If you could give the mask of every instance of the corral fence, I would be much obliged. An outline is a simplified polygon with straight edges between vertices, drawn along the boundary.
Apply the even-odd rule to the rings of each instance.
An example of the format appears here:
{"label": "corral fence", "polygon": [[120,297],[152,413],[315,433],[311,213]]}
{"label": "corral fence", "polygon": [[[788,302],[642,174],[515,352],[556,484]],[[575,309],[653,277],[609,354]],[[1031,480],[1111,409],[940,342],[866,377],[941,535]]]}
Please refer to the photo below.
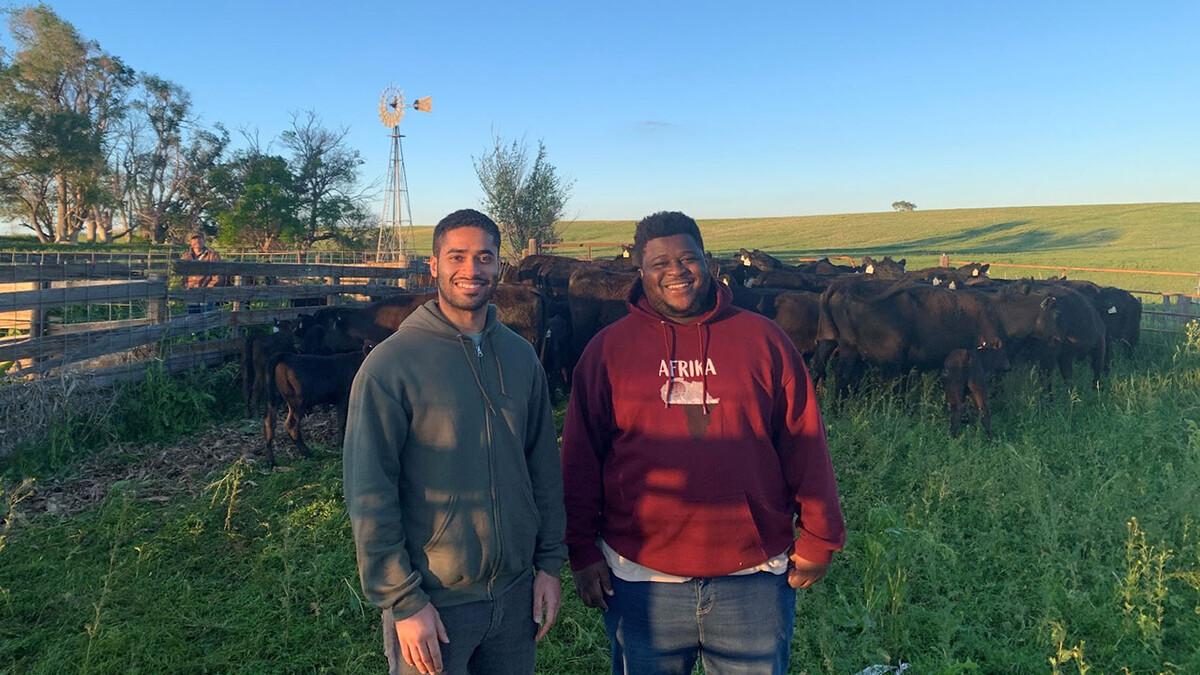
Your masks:
{"label": "corral fence", "polygon": [[[83,374],[81,382],[94,387],[144,377],[147,363],[158,362],[169,372],[220,362],[237,353],[244,330],[313,311],[311,307],[365,301],[431,285],[427,264],[380,264],[309,262],[179,261],[152,255],[127,254],[93,262],[93,254],[53,254],[40,260],[21,253],[26,260],[0,259],[0,397],[19,395],[20,387],[2,386]],[[217,277],[221,285],[199,288],[184,288],[184,277]]]}

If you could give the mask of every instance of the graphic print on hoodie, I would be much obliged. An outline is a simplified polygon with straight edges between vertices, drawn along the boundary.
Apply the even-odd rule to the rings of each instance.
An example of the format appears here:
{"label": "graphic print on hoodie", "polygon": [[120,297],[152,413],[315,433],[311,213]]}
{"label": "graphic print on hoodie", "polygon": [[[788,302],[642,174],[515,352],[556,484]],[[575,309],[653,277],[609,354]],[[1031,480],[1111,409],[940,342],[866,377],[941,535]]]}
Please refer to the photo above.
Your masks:
{"label": "graphic print on hoodie", "polygon": [[665,377],[666,381],[662,386],[660,392],[661,399],[666,406],[682,406],[685,413],[688,431],[692,440],[697,441],[702,440],[712,419],[709,414],[713,406],[719,403],[720,399],[712,396],[705,383],[705,379],[690,380],[683,377],[693,377],[706,378],[717,374],[713,360],[709,358],[703,361],[697,359],[680,361],[663,359],[660,363],[659,375]]}

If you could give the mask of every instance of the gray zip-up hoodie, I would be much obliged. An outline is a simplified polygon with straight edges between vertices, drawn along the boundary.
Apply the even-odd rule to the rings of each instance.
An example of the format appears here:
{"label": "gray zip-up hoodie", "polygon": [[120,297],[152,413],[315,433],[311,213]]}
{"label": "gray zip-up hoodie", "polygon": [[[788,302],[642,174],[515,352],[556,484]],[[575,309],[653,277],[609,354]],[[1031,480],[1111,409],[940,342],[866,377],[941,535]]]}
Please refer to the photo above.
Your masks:
{"label": "gray zip-up hoodie", "polygon": [[353,530],[363,591],[371,602],[392,612],[397,621],[412,615],[430,602],[439,608],[489,599],[503,592],[535,568],[557,576],[566,558],[560,460],[545,377],[531,345],[496,320],[496,307],[490,305],[480,346],[452,325],[433,300],[417,309],[394,334],[377,346],[362,364],[352,388],[344,447],[344,491]]}

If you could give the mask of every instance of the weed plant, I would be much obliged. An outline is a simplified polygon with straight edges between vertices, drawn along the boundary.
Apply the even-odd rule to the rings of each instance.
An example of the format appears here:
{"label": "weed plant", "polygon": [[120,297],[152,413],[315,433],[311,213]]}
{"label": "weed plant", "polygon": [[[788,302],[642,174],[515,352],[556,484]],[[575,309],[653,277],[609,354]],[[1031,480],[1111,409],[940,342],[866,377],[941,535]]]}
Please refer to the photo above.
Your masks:
{"label": "weed plant", "polygon": [[131,444],[160,443],[169,444],[185,434],[218,421],[236,419],[241,409],[240,398],[224,394],[238,390],[238,364],[230,363],[218,368],[198,368],[173,377],[158,364],[149,365],[145,380],[123,383],[112,391],[79,396],[71,387],[36,394],[46,399],[35,419],[24,418],[22,427],[9,431],[23,436],[9,456],[0,458],[0,475],[12,481],[24,476],[44,477],[60,472],[76,461],[118,443]]}
{"label": "weed plant", "polygon": [[[1173,343],[1146,344],[1134,359],[1118,357],[1100,392],[1092,389],[1086,367],[1071,384],[1056,381],[1052,400],[1043,394],[1030,367],[1018,364],[992,391],[994,442],[973,423],[956,439],[949,439],[946,409],[934,377],[918,378],[902,393],[873,385],[826,416],[849,535],[827,578],[798,595],[792,673],[853,673],[873,664],[909,663],[920,673],[1200,673],[1200,338]],[[383,667],[378,613],[361,595],[344,503],[336,447],[318,461],[297,461],[290,471],[267,472],[243,460],[205,478],[206,493],[162,503],[139,499],[136,484],[121,484],[93,511],[66,518],[45,517],[12,530],[0,555],[0,670],[35,673],[82,672],[379,672]],[[564,570],[564,603],[558,623],[539,647],[540,673],[608,673],[607,641],[598,612],[582,607]],[[170,405],[193,405],[192,398],[167,396]]]}

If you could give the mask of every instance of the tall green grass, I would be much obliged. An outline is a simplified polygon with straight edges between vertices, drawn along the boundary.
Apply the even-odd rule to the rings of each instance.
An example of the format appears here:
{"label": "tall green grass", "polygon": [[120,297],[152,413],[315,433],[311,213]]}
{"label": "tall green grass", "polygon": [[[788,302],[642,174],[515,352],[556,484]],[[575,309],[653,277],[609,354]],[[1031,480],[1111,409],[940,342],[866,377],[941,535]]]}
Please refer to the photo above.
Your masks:
{"label": "tall green grass", "polygon": [[[990,443],[975,424],[952,441],[939,388],[931,376],[896,394],[878,387],[826,413],[849,536],[827,579],[799,594],[792,672],[853,673],[871,664],[908,662],[919,672],[1200,673],[1200,326],[1179,341],[1149,344],[1133,359],[1118,358],[1101,392],[1090,389],[1086,369],[1047,401],[1030,369],[1019,365],[998,385],[992,399],[996,440]],[[377,672],[383,667],[377,610],[366,604],[359,588],[335,447],[318,462],[296,462],[289,472],[268,473],[242,459],[207,478],[199,498],[182,495],[164,503],[140,499],[134,481],[114,486],[100,508],[68,518],[43,517],[6,531],[0,555],[0,670],[12,672]],[[598,613],[581,607],[564,572],[564,607],[558,624],[539,649],[541,673],[607,673],[607,642]],[[20,475],[9,465],[4,495],[17,495]]]}

